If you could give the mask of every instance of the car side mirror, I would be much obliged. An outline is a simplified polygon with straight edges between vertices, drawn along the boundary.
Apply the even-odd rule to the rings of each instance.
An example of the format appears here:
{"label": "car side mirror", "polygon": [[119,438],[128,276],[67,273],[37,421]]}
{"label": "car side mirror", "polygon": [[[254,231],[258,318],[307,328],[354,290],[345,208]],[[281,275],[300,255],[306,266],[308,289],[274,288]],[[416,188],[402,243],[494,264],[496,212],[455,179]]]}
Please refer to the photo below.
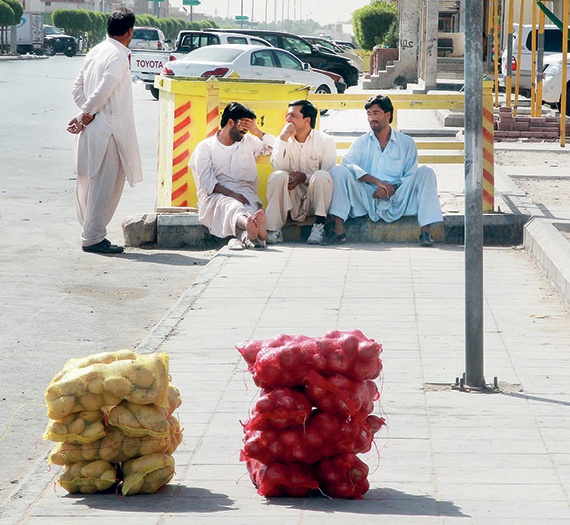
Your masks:
{"label": "car side mirror", "polygon": [[170,44],[172,42],[171,39],[166,39],[165,42],[166,43]]}
{"label": "car side mirror", "polygon": [[307,62],[303,62],[303,69],[305,70],[309,70],[310,68],[310,64],[306,63]]}

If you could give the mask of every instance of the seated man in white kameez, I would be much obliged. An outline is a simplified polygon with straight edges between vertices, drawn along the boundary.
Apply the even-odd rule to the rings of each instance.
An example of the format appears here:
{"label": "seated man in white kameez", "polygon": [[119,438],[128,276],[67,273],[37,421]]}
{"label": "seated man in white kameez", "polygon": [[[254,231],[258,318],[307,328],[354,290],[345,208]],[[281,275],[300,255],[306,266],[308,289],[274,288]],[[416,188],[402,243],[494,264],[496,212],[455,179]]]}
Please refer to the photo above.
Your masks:
{"label": "seated man in white kameez", "polygon": [[317,110],[313,104],[306,100],[297,100],[289,104],[285,125],[274,145],[271,161],[272,166],[275,170],[268,180],[266,216],[267,214],[268,243],[277,243],[283,240],[281,229],[289,217],[294,221],[302,222],[309,216],[315,215],[315,221],[307,241],[310,244],[325,244],[324,228],[333,193],[333,184],[330,171],[336,163],[336,147],[333,137],[314,129],[317,115]]}
{"label": "seated man in white kameez", "polygon": [[432,246],[434,241],[429,231],[430,224],[443,221],[438,195],[436,174],[432,168],[425,166],[418,167],[418,157],[417,148],[412,138],[391,128],[390,124],[393,118],[393,104],[387,96],[377,95],[370,98],[365,105],[367,116],[371,131],[355,140],[339,166],[335,166],[331,172],[334,183],[333,197],[329,213],[335,220],[334,230],[327,242],[333,245],[346,242],[344,221],[354,217],[367,216],[374,221],[394,222],[403,216],[417,216],[420,227],[419,243],[423,246]]}
{"label": "seated man in white kameez", "polygon": [[252,247],[263,247],[267,238],[266,219],[258,193],[258,177],[256,158],[260,155],[270,155],[275,137],[264,133],[257,127],[255,114],[250,108],[233,101],[224,109],[221,119],[221,130],[198,144],[191,157],[189,164],[192,170],[197,187],[199,219],[213,235],[222,238],[233,236],[238,240],[230,243],[230,248],[237,249]]}

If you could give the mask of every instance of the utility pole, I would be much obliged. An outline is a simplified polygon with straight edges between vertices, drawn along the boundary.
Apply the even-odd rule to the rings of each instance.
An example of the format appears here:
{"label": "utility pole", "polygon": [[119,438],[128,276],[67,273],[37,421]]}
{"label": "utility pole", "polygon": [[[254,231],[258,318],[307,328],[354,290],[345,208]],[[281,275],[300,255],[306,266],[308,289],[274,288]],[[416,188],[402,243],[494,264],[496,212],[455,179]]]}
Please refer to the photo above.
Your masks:
{"label": "utility pole", "polygon": [[483,3],[479,0],[466,0],[465,9],[466,21],[465,30],[465,248],[465,381],[468,387],[485,388],[483,351],[484,347],[483,312],[483,211],[482,207],[483,195],[483,92],[482,88],[483,70],[482,58],[483,54]]}

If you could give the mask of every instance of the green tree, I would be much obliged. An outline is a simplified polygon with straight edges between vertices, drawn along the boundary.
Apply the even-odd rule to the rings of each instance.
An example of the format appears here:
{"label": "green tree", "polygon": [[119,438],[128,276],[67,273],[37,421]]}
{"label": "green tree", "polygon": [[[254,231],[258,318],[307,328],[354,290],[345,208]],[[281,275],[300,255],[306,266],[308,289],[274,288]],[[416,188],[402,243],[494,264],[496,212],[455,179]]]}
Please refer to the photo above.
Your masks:
{"label": "green tree", "polygon": [[66,9],[56,9],[52,14],[52,19],[55,26],[64,30],[65,33],[78,38],[92,30],[92,22],[88,11],[81,9],[74,10]]}
{"label": "green tree", "polygon": [[14,13],[13,22],[9,25],[16,25],[20,24],[21,20],[24,10],[22,5],[16,0],[3,0],[4,2],[10,6]]}
{"label": "green tree", "polygon": [[100,12],[92,11],[88,12],[91,22],[91,27],[86,36],[87,38],[87,48],[89,49],[104,39],[106,35],[107,20],[107,16]]}
{"label": "green tree", "polygon": [[360,48],[367,50],[372,50],[374,46],[381,44],[385,45],[386,38],[390,32],[390,42],[394,42],[394,33],[398,27],[398,13],[396,5],[377,0],[373,0],[370,5],[366,6],[354,11],[352,21],[356,40]]}
{"label": "green tree", "polygon": [[6,39],[6,31],[8,26],[12,25],[15,15],[14,11],[9,4],[1,0],[0,1],[0,54],[3,54],[7,52],[8,43]]}

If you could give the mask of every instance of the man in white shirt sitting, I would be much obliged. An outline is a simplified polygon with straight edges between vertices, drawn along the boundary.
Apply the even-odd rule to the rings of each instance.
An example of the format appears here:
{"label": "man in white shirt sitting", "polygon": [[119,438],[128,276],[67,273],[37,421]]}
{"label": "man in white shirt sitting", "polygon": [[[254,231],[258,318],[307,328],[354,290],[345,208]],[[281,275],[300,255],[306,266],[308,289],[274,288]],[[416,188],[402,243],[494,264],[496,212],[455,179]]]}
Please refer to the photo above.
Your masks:
{"label": "man in white shirt sitting", "polygon": [[258,175],[256,161],[257,156],[270,154],[275,137],[264,133],[257,127],[255,114],[250,108],[233,101],[223,111],[220,124],[221,130],[198,144],[189,161],[197,187],[198,201],[198,216],[201,223],[208,227],[211,234],[221,238],[233,236],[238,240],[229,243],[230,249],[242,249],[252,247],[263,247],[267,238],[266,219],[258,193]]}
{"label": "man in white shirt sitting", "polygon": [[274,145],[271,160],[274,171],[268,180],[266,216],[268,234],[267,243],[274,244],[283,241],[281,230],[289,218],[294,221],[302,222],[309,216],[315,215],[316,218],[307,242],[311,244],[325,244],[324,228],[333,193],[333,182],[329,172],[336,164],[336,146],[333,138],[324,133],[314,129],[317,115],[317,110],[313,104],[306,100],[297,100],[289,104],[285,125]]}

